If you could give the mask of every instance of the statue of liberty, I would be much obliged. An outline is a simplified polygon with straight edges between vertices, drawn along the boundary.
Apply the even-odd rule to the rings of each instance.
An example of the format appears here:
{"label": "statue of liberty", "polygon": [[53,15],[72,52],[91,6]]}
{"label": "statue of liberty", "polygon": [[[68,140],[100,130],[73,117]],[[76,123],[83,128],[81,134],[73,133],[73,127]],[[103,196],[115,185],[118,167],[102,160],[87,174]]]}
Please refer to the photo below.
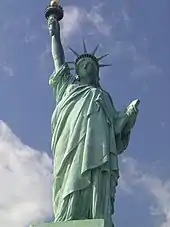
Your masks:
{"label": "statue of liberty", "polygon": [[48,26],[52,44],[52,54],[55,69],[49,80],[49,83],[53,90],[56,105],[51,119],[52,133],[51,147],[54,158],[53,181],[53,207],[55,218],[55,222],[62,222],[72,220],[97,219],[104,219],[105,225],[108,227],[114,226],[111,219],[111,215],[114,214],[114,205],[116,189],[118,182],[119,175],[118,156],[126,150],[129,142],[131,131],[135,123],[138,111],[139,100],[135,100],[123,111],[117,111],[108,92],[101,88],[100,82],[99,69],[108,65],[100,64],[100,62],[106,55],[100,57],[96,57],[98,46],[91,52],[88,52],[84,40],[83,43],[83,53],[79,54],[71,48],[72,52],[76,55],[75,66],[76,75],[71,75],[69,64],[65,59],[64,52],[60,37],[60,26],[59,21],[63,16],[63,12],[57,1],[53,0],[45,13],[48,20]]}

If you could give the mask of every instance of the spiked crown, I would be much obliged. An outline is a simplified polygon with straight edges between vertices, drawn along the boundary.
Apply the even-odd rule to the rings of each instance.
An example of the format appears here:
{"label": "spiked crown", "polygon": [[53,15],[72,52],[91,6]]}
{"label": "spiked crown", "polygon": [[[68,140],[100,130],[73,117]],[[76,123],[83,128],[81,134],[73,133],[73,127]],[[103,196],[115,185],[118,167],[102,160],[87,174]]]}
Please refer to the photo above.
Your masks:
{"label": "spiked crown", "polygon": [[94,50],[90,53],[88,53],[84,40],[83,41],[83,49],[84,53],[83,54],[79,54],[74,50],[70,47],[69,48],[76,56],[77,58],[75,62],[69,62],[67,63],[71,63],[75,64],[75,68],[79,61],[80,60],[84,58],[91,58],[96,64],[98,68],[109,66],[111,66],[111,64],[99,64],[99,61],[103,59],[105,57],[109,55],[108,53],[104,55],[97,58],[95,55],[96,52],[99,46],[99,44],[96,46]]}

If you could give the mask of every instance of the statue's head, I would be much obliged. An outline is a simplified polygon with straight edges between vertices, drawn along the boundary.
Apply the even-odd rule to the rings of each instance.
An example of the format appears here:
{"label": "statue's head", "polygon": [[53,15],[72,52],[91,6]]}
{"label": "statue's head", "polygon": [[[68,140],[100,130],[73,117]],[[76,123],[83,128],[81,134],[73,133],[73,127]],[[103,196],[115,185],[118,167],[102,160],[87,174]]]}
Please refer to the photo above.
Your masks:
{"label": "statue's head", "polygon": [[85,58],[81,58],[78,62],[77,60],[76,67],[76,72],[78,80],[82,83],[88,84],[91,85],[96,85],[96,87],[99,83],[99,68],[95,61],[89,57],[83,57]]}
{"label": "statue's head", "polygon": [[99,79],[100,81],[99,74],[99,68],[101,67],[108,66],[110,65],[99,64],[99,61],[103,58],[109,54],[106,54],[98,58],[95,55],[99,45],[97,45],[97,46],[92,53],[87,53],[87,50],[85,44],[83,39],[83,41],[84,53],[80,55],[77,53],[71,48],[70,49],[77,57],[76,61],[75,62],[75,69],[77,76],[76,76],[80,83],[85,84],[96,86],[96,87],[99,86]]}

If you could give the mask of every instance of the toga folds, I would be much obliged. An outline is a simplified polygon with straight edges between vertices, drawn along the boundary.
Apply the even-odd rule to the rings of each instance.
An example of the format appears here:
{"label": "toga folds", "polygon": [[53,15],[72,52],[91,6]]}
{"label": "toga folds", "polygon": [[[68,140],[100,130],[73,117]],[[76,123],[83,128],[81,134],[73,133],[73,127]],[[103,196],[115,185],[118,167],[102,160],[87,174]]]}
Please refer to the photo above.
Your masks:
{"label": "toga folds", "polygon": [[55,71],[50,78],[49,83],[52,86],[56,100],[56,106],[53,113],[51,122],[52,130],[52,137],[51,148],[53,152],[54,159],[53,182],[53,208],[56,221],[62,221],[74,219],[103,218],[114,213],[113,207],[115,192],[119,175],[118,157],[126,148],[128,144],[130,135],[130,129],[125,132],[119,127],[126,116],[120,117],[120,113],[116,111],[111,98],[108,93],[100,88],[96,88],[88,85],[83,85],[73,82],[68,65],[64,63],[56,74]]}

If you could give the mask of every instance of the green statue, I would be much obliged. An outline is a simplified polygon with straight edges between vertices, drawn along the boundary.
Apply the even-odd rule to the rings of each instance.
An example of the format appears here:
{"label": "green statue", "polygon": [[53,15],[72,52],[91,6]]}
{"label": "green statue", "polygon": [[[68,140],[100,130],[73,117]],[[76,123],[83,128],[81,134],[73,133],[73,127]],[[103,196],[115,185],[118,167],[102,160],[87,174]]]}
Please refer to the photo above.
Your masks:
{"label": "green statue", "polygon": [[[107,55],[96,58],[95,56],[98,46],[90,54],[87,50],[83,40],[84,53],[80,54],[70,48],[76,56],[75,67],[76,75],[72,75],[70,71],[69,63],[66,62],[63,48],[60,37],[60,27],[59,20],[53,11],[47,18],[49,31],[52,41],[52,53],[55,69],[49,80],[49,83],[53,89],[56,106],[53,113],[51,122],[52,128],[52,137],[51,148],[53,152],[54,159],[53,180],[53,207],[55,218],[55,222],[62,222],[72,220],[97,219],[104,219],[105,225],[108,227],[114,226],[111,219],[111,215],[114,214],[114,205],[116,189],[118,182],[119,175],[118,156],[126,150],[129,142],[131,131],[135,123],[138,111],[139,100],[134,100],[124,111],[120,112],[116,110],[110,96],[107,91],[103,90],[100,84],[99,69],[107,65],[100,64],[99,61]],[[58,7],[57,1],[53,1],[50,6]]]}

